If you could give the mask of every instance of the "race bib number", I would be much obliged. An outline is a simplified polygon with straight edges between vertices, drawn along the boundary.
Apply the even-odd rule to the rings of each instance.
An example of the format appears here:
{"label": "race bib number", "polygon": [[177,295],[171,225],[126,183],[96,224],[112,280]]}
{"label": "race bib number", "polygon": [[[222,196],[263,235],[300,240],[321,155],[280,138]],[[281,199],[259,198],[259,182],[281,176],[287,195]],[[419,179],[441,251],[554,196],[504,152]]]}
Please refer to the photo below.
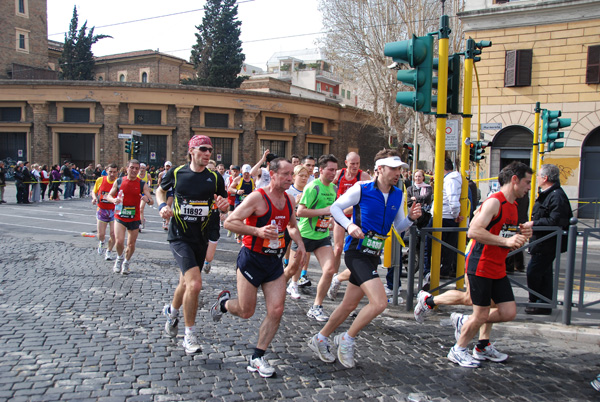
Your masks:
{"label": "race bib number", "polygon": [[509,238],[514,236],[515,235],[520,232],[520,230],[518,226],[510,225],[504,225],[501,230],[499,234],[499,236],[503,237],[504,238]]}
{"label": "race bib number", "polygon": [[362,241],[361,250],[362,253],[374,256],[379,256],[382,250],[387,236],[383,236],[376,233],[372,231],[368,231],[365,235],[365,237]]}
{"label": "race bib number", "polygon": [[180,214],[185,221],[195,222],[199,220],[203,220],[207,218],[209,214],[210,209],[208,201],[190,201],[184,200],[181,206],[180,210]]}
{"label": "race bib number", "polygon": [[100,194],[100,202],[106,203],[110,203],[106,198],[106,197],[109,193],[110,192],[102,191]]}
{"label": "race bib number", "polygon": [[240,195],[239,198],[240,202],[242,202],[247,196],[247,194],[242,194],[244,195]]}
{"label": "race bib number", "polygon": [[133,206],[123,206],[123,207],[119,215],[124,218],[134,218],[136,213],[136,208]]}
{"label": "race bib number", "polygon": [[284,233],[279,233],[277,240],[263,239],[263,246],[262,250],[264,254],[274,255],[278,255],[286,248],[285,242]]}
{"label": "race bib number", "polygon": [[331,218],[330,214],[326,216],[318,216],[317,221],[315,229],[316,232],[323,233],[327,232],[330,222]]}

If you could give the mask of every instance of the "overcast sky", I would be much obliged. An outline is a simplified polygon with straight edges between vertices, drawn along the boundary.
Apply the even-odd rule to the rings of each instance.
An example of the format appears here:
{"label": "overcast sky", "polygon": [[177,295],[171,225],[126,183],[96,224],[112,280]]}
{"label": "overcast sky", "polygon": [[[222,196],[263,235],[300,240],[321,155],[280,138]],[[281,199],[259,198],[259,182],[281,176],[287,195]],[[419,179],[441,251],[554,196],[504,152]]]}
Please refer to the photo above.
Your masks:
{"label": "overcast sky", "polygon": [[[204,0],[102,0],[98,1],[82,0],[75,2],[67,0],[47,0],[48,8],[48,29],[49,39],[62,42],[72,17],[73,7],[77,7],[80,28],[87,19],[88,27],[96,27],[95,34],[110,34],[114,39],[106,38],[93,45],[93,52],[97,56],[149,49],[156,50],[189,60],[191,47],[196,41],[195,34],[198,30],[194,27],[202,23]],[[238,18],[241,22],[243,49],[246,56],[246,63],[265,69],[267,61],[274,52],[285,50],[296,50],[316,47],[315,41],[319,38],[322,27],[321,15],[318,10],[318,0],[238,0]],[[122,24],[124,22],[167,15],[176,13],[183,13],[172,16]]]}

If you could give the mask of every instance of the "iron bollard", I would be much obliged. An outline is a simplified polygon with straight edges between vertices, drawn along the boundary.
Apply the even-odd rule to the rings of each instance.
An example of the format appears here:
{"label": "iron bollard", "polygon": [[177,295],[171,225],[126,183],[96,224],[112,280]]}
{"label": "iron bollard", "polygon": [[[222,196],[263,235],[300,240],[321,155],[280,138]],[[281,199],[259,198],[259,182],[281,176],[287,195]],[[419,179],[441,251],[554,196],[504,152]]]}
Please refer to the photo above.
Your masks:
{"label": "iron bollard", "polygon": [[569,223],[568,236],[567,264],[565,274],[564,297],[564,301],[562,323],[565,325],[571,325],[571,315],[573,291],[573,283],[575,267],[577,231],[578,218],[571,218]]}
{"label": "iron bollard", "polygon": [[413,310],[414,284],[415,263],[415,259],[417,238],[417,229],[416,225],[412,225],[409,229],[409,250],[408,263],[407,286],[407,294],[406,307],[407,311]]}

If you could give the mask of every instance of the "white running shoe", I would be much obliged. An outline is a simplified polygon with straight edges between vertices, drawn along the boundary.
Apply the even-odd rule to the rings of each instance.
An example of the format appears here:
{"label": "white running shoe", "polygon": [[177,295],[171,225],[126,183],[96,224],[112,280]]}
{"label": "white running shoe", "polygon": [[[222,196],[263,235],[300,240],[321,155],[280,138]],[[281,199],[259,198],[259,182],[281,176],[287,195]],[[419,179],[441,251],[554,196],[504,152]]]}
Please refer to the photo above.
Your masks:
{"label": "white running shoe", "polygon": [[322,341],[318,340],[318,335],[314,335],[309,341],[308,344],[309,348],[314,351],[323,362],[329,363],[333,363],[336,358],[330,350],[330,346],[328,340]]}
{"label": "white running shoe", "polygon": [[334,344],[338,347],[337,352],[337,356],[339,361],[344,367],[348,368],[352,368],[355,366],[354,355],[354,343],[351,343],[343,339],[343,334],[339,334],[334,337]]}
{"label": "white running shoe", "polygon": [[338,280],[338,274],[335,274],[332,279],[331,284],[327,293],[327,297],[333,301],[335,301],[338,292],[341,285],[341,281]]}
{"label": "white running shoe", "polygon": [[415,306],[414,313],[415,320],[419,323],[423,323],[425,319],[425,316],[429,313],[431,309],[429,307],[426,303],[426,299],[432,295],[425,291],[421,290],[418,294],[417,299],[417,305]]}
{"label": "white running shoe", "polygon": [[121,273],[123,275],[128,275],[130,272],[130,262],[126,260],[124,260],[122,264]]}
{"label": "white running shoe", "polygon": [[450,318],[453,326],[455,329],[455,339],[457,343],[459,340],[464,323],[468,320],[469,316],[470,315],[466,315],[459,313],[452,313]]}
{"label": "white running shoe", "polygon": [[298,283],[296,282],[291,281],[286,290],[286,291],[290,296],[292,299],[296,299],[296,300],[301,298],[301,296],[298,290]]}
{"label": "white running shoe", "polygon": [[468,351],[466,348],[462,349],[458,348],[455,344],[450,350],[447,357],[451,361],[458,364],[463,367],[476,368],[480,367],[480,362],[468,353]]}
{"label": "white running shoe", "polygon": [[489,343],[483,350],[478,349],[476,345],[473,350],[473,357],[478,360],[489,360],[495,362],[501,362],[505,361],[509,357],[507,354],[499,352],[494,346],[493,344]]}
{"label": "white running shoe", "polygon": [[120,257],[117,256],[115,263],[113,267],[113,272],[118,274],[119,273],[121,272],[121,268],[124,261],[124,258]]}
{"label": "white running shoe", "polygon": [[251,372],[258,372],[261,377],[266,378],[271,377],[275,372],[275,370],[264,357],[254,359],[250,358],[249,364],[246,369]]}
{"label": "white running shoe", "polygon": [[187,355],[193,354],[200,353],[202,350],[197,338],[194,334],[190,334],[185,336],[184,341],[182,342],[182,346],[183,346],[185,351]]}
{"label": "white running shoe", "polygon": [[393,290],[391,289],[386,286],[384,286],[385,292],[387,297],[393,297]]}
{"label": "white running shoe", "polygon": [[216,322],[220,320],[223,314],[221,310],[221,303],[222,301],[226,301],[230,299],[230,292],[226,290],[222,290],[218,296],[217,300],[212,306],[210,310],[210,313],[212,317],[214,322]]}
{"label": "white running shoe", "polygon": [[98,246],[97,251],[99,255],[102,255],[104,251],[104,243],[100,241]]}
{"label": "white running shoe", "polygon": [[328,321],[329,317],[328,316],[324,314],[322,306],[312,306],[307,313],[307,316],[321,322]]}
{"label": "white running shoe", "polygon": [[179,321],[177,317],[172,318],[170,313],[171,311],[170,305],[166,304],[168,305],[165,305],[162,312],[165,317],[166,317],[165,330],[165,331],[169,337],[175,338],[177,336],[178,332],[178,321]]}
{"label": "white running shoe", "polygon": [[595,390],[600,391],[600,373],[595,379],[590,382],[592,383],[590,383]]}
{"label": "white running shoe", "polygon": [[106,250],[105,255],[105,257],[104,257],[106,261],[112,261],[114,258],[112,254],[109,250]]}

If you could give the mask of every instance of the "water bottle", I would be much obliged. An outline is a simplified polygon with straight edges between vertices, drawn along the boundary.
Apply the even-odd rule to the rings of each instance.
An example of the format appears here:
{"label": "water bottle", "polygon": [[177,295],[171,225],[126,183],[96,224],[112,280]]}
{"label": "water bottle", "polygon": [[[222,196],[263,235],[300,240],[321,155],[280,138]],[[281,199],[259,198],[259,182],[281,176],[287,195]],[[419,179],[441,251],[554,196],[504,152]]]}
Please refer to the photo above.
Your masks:
{"label": "water bottle", "polygon": [[80,234],[82,235],[80,236],[94,238],[97,236],[95,234],[91,233],[84,232]]}
{"label": "water bottle", "polygon": [[120,214],[123,208],[123,203],[124,194],[122,190],[120,190],[118,194],[117,200],[118,198],[120,201],[119,203],[115,205],[115,214]]}
{"label": "water bottle", "polygon": [[[269,241],[269,248],[274,249],[278,249],[279,247],[279,240],[277,237],[277,239]],[[278,229],[276,220],[272,220],[270,224],[274,226]]]}

